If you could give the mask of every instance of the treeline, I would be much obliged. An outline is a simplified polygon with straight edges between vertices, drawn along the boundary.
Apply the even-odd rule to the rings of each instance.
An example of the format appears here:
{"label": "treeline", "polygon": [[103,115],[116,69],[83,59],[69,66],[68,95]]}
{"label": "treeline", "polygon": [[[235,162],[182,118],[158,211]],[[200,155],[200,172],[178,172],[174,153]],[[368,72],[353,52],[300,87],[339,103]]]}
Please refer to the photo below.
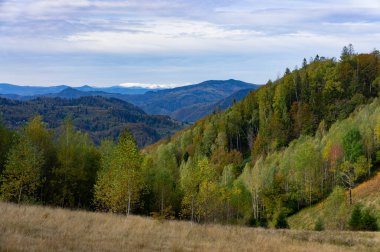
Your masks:
{"label": "treeline", "polygon": [[[343,186],[350,189],[359,181],[371,175],[371,171],[377,167],[379,157],[375,155],[379,147],[378,137],[375,130],[379,122],[378,111],[379,103],[373,101],[380,91],[380,53],[376,50],[367,54],[355,54],[351,45],[344,48],[339,61],[317,56],[308,63],[305,59],[301,68],[291,71],[287,69],[283,77],[262,87],[223,113],[216,113],[200,121],[192,127],[176,135],[169,141],[161,143],[147,149],[147,155],[144,162],[149,163],[146,169],[152,169],[150,179],[156,184],[150,191],[153,195],[145,206],[149,212],[158,212],[162,214],[172,211],[176,217],[208,222],[233,222],[258,225],[286,226],[283,221],[285,217],[328,196],[335,186]],[[358,114],[344,121],[357,107],[374,102]],[[159,174],[169,174],[161,184]]]}
{"label": "treeline", "polygon": [[[187,219],[199,222],[217,222],[280,227],[287,227],[287,216],[328,196],[336,186],[343,186],[350,190],[357,182],[370,176],[378,164],[380,156],[380,103],[377,97],[380,90],[380,54],[377,50],[367,54],[354,54],[353,47],[344,47],[340,61],[317,56],[308,63],[304,60],[302,67],[291,71],[287,69],[283,77],[252,92],[241,102],[222,113],[215,113],[169,139],[139,152],[133,139],[127,131],[120,136],[118,143],[103,141],[100,147],[95,147],[86,135],[75,131],[67,120],[55,135],[46,130],[38,117],[27,124],[25,128],[16,135],[2,128],[0,156],[2,168],[1,198],[17,202],[27,200],[69,207],[81,207],[127,214],[131,213],[157,216],[161,218]],[[28,183],[23,182],[25,177],[29,177]]]}
{"label": "treeline", "polygon": [[56,132],[47,129],[40,116],[36,116],[23,127],[19,132],[11,131],[0,125],[0,172],[1,176],[0,185],[0,197],[4,200],[15,202],[39,203],[72,208],[93,208],[93,191],[96,178],[96,174],[100,166],[100,152],[91,141],[88,135],[74,130],[71,120],[67,119]]}

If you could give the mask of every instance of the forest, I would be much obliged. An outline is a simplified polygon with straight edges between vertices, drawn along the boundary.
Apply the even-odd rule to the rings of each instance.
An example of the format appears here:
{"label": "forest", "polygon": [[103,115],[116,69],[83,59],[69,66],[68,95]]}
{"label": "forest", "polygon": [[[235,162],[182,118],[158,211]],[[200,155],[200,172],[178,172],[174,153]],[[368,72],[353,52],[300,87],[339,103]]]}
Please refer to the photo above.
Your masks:
{"label": "forest", "polygon": [[[304,59],[300,68],[286,69],[283,76],[250,93],[247,97],[223,112],[216,112],[172,136],[140,151],[127,129],[120,136],[118,141],[104,140],[98,145],[93,144],[88,135],[76,130],[69,117],[54,131],[47,129],[40,116],[36,116],[17,132],[8,129],[4,126],[0,126],[0,196],[2,200],[20,203],[31,203],[118,213],[147,215],[162,219],[183,219],[201,223],[221,223],[282,228],[288,228],[287,217],[328,197],[333,193],[337,194],[344,189],[348,191],[347,204],[355,206],[355,201],[350,192],[359,183],[374,175],[380,162],[380,52],[376,50],[369,53],[356,53],[351,45],[343,48],[340,59],[317,56],[308,60]],[[364,209],[368,219],[373,221],[374,213],[369,209]],[[337,228],[357,228],[346,219],[347,224]],[[352,218],[358,215],[358,210],[354,210]],[[377,229],[376,225],[371,225],[370,230]],[[361,230],[369,227],[363,224]]]}

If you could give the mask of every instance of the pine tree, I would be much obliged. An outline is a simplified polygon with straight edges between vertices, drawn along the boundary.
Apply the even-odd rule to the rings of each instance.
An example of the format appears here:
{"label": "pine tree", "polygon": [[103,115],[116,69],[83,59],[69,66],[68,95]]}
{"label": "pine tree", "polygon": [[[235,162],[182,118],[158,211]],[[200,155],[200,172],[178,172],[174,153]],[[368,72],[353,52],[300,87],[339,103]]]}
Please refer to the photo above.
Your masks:
{"label": "pine tree", "polygon": [[355,204],[353,209],[351,215],[350,219],[348,223],[351,230],[360,230],[361,226],[362,213],[361,212],[361,206],[357,204]]}

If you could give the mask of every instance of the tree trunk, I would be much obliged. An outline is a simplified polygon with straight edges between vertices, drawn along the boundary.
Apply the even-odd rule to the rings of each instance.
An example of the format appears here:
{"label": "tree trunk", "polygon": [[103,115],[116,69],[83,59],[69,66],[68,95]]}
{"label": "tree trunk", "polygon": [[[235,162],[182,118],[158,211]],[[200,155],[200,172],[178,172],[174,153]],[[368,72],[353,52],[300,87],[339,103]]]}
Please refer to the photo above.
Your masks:
{"label": "tree trunk", "polygon": [[163,215],[164,205],[164,191],[162,188],[161,193],[161,215]]}
{"label": "tree trunk", "polygon": [[131,198],[131,194],[130,190],[128,194],[128,198],[127,213],[126,214],[128,218],[130,212]]}
{"label": "tree trunk", "polygon": [[192,202],[191,205],[192,203],[191,209],[192,207],[191,212],[191,222],[193,222],[194,218],[194,196],[192,196]]}
{"label": "tree trunk", "polygon": [[350,201],[350,205],[352,205],[352,189],[350,186],[349,191]]}
{"label": "tree trunk", "polygon": [[18,200],[18,204],[20,204],[22,192],[22,186],[21,186],[19,191]]}

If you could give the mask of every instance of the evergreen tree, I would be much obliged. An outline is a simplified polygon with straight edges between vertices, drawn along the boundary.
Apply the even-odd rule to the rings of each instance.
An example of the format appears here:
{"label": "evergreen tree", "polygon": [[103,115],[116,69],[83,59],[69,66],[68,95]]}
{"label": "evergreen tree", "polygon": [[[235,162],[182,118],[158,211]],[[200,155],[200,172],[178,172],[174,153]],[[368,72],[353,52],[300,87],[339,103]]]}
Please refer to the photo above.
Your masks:
{"label": "evergreen tree", "polygon": [[289,227],[288,223],[287,223],[285,211],[281,210],[278,214],[276,219],[275,220],[274,227],[277,229],[288,229]]}
{"label": "evergreen tree", "polygon": [[356,204],[353,208],[350,219],[348,224],[349,224],[350,229],[356,231],[354,230],[359,230],[361,227],[361,222],[362,218],[361,207],[360,205]]}

